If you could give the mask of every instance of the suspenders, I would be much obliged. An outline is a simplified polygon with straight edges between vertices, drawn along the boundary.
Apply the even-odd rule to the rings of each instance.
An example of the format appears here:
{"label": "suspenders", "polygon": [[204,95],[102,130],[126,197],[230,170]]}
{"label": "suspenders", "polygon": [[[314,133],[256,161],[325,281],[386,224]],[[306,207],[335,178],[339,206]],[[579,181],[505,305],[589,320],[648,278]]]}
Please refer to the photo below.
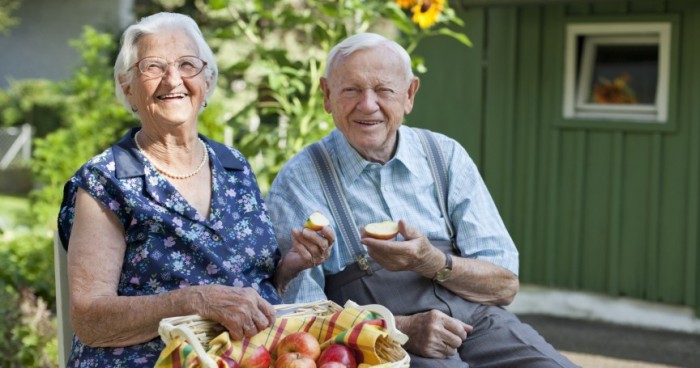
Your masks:
{"label": "suspenders", "polygon": [[[320,179],[323,192],[328,203],[333,217],[338,227],[339,235],[347,245],[357,261],[359,268],[369,274],[373,272],[369,266],[367,252],[361,245],[358,228],[354,221],[352,214],[330,155],[323,142],[319,141],[309,146],[309,152]],[[424,129],[413,128],[418,133],[427,156],[431,172],[434,179],[439,206],[447,227],[448,233],[454,244],[455,233],[447,211],[448,175],[446,162],[437,142],[431,133]]]}

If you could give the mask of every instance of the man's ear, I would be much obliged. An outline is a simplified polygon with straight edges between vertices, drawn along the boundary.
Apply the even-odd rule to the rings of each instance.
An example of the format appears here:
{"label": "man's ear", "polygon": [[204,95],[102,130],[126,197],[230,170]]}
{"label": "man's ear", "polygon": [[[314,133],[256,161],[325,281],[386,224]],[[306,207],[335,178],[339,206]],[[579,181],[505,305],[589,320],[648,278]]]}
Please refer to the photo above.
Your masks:
{"label": "man's ear", "polygon": [[322,77],[320,79],[320,87],[322,91],[323,95],[324,104],[324,108],[326,112],[331,113],[330,96],[331,92],[330,89],[328,85],[328,81],[326,78]]}
{"label": "man's ear", "polygon": [[405,115],[409,114],[412,110],[414,103],[415,96],[419,88],[420,82],[420,81],[418,77],[413,77],[413,79],[410,84],[407,93],[407,102],[405,108]]}

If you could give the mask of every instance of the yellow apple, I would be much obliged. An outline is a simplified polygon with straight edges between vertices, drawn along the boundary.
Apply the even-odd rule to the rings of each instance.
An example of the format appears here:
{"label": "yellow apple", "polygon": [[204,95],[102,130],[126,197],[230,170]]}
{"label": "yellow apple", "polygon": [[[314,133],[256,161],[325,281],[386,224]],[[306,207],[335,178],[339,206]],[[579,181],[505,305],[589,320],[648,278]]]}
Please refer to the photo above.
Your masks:
{"label": "yellow apple", "polygon": [[384,221],[382,222],[372,223],[365,226],[365,232],[371,237],[378,239],[386,240],[394,238],[399,232],[398,223],[393,221]]}
{"label": "yellow apple", "polygon": [[315,231],[320,231],[324,227],[330,224],[328,218],[321,213],[316,211],[309,216],[304,225],[304,227]]}

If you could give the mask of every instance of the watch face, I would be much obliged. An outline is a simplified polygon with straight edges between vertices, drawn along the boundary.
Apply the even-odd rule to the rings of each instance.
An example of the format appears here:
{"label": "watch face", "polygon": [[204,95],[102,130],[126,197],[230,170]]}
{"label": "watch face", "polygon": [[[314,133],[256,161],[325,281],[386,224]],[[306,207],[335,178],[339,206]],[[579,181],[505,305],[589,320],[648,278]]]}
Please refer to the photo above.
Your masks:
{"label": "watch face", "polygon": [[435,278],[436,281],[441,282],[445,281],[449,276],[451,272],[451,269],[447,268],[442,268],[437,274]]}

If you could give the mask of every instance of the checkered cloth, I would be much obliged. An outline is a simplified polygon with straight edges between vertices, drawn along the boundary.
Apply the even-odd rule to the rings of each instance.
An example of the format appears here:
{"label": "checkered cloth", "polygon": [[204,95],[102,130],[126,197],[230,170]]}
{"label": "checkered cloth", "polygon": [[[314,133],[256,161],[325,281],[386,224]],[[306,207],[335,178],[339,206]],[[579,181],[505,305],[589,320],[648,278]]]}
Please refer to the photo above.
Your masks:
{"label": "checkered cloth", "polygon": [[[232,362],[240,362],[253,353],[258,346],[262,346],[271,351],[282,338],[289,334],[300,331],[306,331],[317,337],[323,348],[334,343],[344,344],[356,350],[359,366],[390,367],[393,362],[402,358],[403,350],[389,338],[385,320],[372,312],[348,306],[341,310],[326,316],[307,315],[303,316],[279,317],[272,327],[242,341],[231,341],[228,332],[223,332],[210,342],[207,352],[220,368],[228,368],[233,366]],[[154,368],[189,368],[202,367],[192,346],[181,338],[176,338],[166,345]]]}

